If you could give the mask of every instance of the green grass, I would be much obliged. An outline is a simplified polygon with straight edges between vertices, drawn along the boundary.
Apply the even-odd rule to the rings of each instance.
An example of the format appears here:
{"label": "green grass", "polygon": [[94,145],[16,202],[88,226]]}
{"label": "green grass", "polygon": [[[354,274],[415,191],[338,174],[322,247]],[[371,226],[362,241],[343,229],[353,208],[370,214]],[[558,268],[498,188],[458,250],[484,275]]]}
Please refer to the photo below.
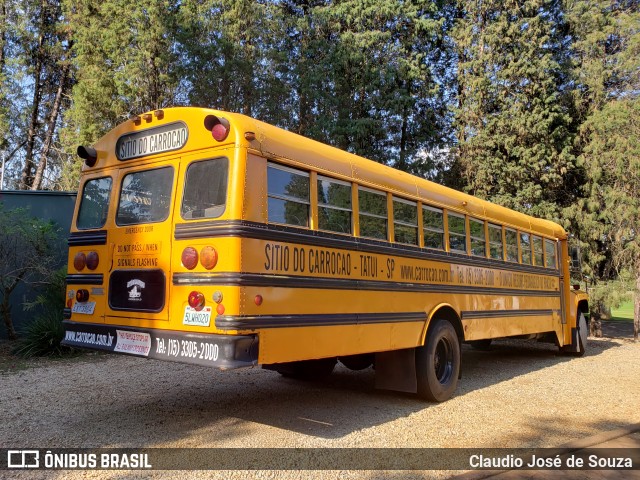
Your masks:
{"label": "green grass", "polygon": [[611,310],[611,320],[618,321],[633,321],[634,313],[634,306],[633,302],[626,302],[622,304],[617,308]]}

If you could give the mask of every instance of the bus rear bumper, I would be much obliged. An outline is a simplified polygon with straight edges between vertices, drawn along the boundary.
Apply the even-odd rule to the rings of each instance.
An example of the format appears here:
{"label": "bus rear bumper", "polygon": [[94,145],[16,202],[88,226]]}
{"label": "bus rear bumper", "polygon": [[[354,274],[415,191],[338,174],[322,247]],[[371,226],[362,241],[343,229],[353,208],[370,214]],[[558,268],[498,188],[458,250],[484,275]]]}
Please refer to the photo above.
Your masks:
{"label": "bus rear bumper", "polygon": [[256,335],[236,335],[198,334],[175,331],[125,327],[110,325],[63,321],[65,333],[62,345],[71,347],[125,354],[137,356],[213,367],[224,370],[256,366],[258,357],[258,339]]}

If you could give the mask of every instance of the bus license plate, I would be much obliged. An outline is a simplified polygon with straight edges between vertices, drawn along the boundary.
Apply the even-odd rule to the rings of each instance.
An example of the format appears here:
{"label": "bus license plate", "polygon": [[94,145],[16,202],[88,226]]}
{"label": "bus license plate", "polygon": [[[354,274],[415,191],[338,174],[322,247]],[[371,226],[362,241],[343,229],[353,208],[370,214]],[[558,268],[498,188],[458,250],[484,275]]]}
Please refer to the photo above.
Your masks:
{"label": "bus license plate", "polygon": [[72,313],[86,314],[89,315],[93,314],[95,308],[96,302],[90,302],[80,303],[76,302],[73,306],[72,309]]}
{"label": "bus license plate", "polygon": [[204,307],[202,310],[198,311],[193,308],[186,305],[183,320],[183,324],[187,325],[200,326],[210,326],[211,312],[212,311],[210,306]]}

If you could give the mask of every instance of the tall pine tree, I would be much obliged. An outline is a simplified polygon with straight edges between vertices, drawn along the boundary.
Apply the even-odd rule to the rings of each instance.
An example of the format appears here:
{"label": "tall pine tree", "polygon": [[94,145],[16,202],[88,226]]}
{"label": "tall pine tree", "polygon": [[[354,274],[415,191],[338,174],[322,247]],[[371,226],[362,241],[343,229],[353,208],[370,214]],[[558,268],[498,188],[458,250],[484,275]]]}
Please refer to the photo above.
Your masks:
{"label": "tall pine tree", "polygon": [[[73,89],[73,103],[65,116],[64,140],[68,153],[74,152],[78,144],[91,144],[111,128],[130,117],[141,112],[175,105],[178,84],[174,70],[175,61],[174,36],[174,5],[168,1],[143,0],[134,3],[122,0],[109,0],[99,3],[89,0],[65,0],[65,12],[74,41],[74,60],[77,70],[76,83]],[[65,174],[70,178],[77,177],[79,162],[69,164]]]}
{"label": "tall pine tree", "polygon": [[575,193],[565,188],[568,173],[574,168],[575,160],[572,149],[571,121],[561,93],[562,72],[558,58],[557,18],[561,17],[557,2],[545,0],[507,3],[492,0],[485,2],[461,2],[458,21],[454,33],[458,55],[458,104],[455,121],[458,141],[459,168],[471,193],[514,209],[559,221],[562,207],[572,202]]}
{"label": "tall pine tree", "polygon": [[584,171],[583,198],[567,211],[572,214],[575,227],[582,241],[588,273],[595,285],[592,309],[592,334],[599,334],[599,320],[610,290],[605,283],[615,281],[627,270],[635,280],[635,309],[634,336],[637,340],[640,333],[640,239],[637,234],[640,221],[640,32],[640,14],[637,2],[581,1],[567,1],[567,10],[571,29],[575,88],[574,93],[577,114],[581,124],[576,144],[579,165]]}

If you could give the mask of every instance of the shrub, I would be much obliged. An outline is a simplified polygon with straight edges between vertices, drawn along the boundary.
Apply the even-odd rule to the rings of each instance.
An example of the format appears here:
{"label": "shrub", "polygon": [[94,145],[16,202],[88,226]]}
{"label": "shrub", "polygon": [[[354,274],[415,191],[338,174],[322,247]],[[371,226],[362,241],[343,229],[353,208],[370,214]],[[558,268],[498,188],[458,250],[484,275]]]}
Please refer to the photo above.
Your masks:
{"label": "shrub", "polygon": [[25,310],[36,311],[34,320],[25,328],[14,351],[15,354],[26,357],[43,356],[61,356],[75,351],[60,344],[64,336],[63,323],[63,311],[65,300],[65,285],[66,267],[51,273],[41,294],[37,296],[36,300],[25,305]]}

